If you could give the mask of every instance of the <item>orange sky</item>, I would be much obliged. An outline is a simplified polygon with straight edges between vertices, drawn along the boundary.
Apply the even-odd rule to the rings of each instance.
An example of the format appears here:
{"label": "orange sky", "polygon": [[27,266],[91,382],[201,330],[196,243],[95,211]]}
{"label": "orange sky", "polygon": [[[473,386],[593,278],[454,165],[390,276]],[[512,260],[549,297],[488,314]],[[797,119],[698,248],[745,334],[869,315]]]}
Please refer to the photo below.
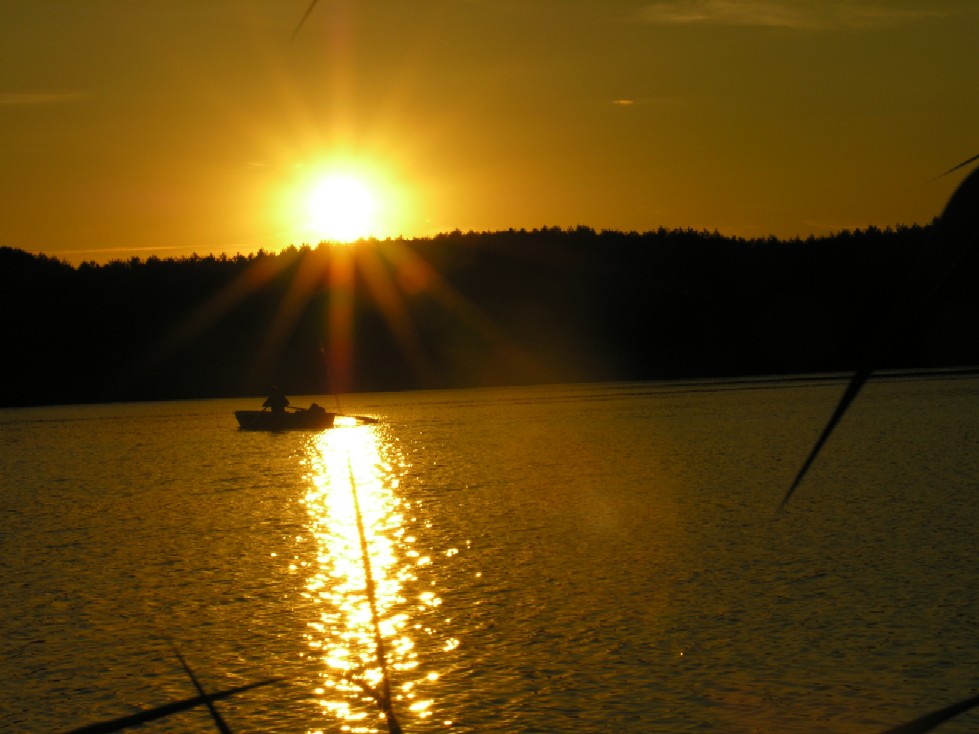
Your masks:
{"label": "orange sky", "polygon": [[979,152],[979,78],[974,54],[979,8],[975,0],[569,0],[321,0],[296,38],[289,40],[309,0],[3,0],[0,4],[0,244],[61,257],[70,261],[251,251],[316,241],[305,202],[324,175],[341,170],[367,180],[378,200],[370,231],[377,236],[424,236],[446,231],[577,225],[639,231],[665,226],[716,229],[726,234],[794,236],[874,225],[925,223],[935,216],[965,171],[934,181],[942,171]]}

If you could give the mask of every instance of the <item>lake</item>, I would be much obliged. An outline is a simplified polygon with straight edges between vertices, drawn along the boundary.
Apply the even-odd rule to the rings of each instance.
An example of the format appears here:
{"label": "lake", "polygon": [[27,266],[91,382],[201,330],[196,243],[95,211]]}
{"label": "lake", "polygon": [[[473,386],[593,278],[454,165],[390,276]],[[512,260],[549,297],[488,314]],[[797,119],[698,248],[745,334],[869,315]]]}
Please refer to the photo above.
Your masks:
{"label": "lake", "polygon": [[[686,383],[623,383],[343,396],[344,412],[378,417],[377,425],[340,426],[318,433],[239,432],[232,411],[260,407],[261,399],[31,408],[0,410],[0,730],[63,731],[197,695],[174,651],[176,647],[208,692],[278,677],[285,680],[223,700],[217,707],[234,732],[386,732],[372,694],[385,689],[376,642],[379,633],[396,716],[406,732],[877,732],[974,693],[979,683],[979,589],[976,560],[979,513],[979,377],[965,375],[893,376],[867,384],[784,512],[778,504],[841,394],[845,381],[832,378]],[[147,725],[142,731],[216,731],[202,706]],[[979,713],[973,711],[942,727],[942,734],[977,730]],[[332,397],[292,397],[293,405],[334,405]]]}

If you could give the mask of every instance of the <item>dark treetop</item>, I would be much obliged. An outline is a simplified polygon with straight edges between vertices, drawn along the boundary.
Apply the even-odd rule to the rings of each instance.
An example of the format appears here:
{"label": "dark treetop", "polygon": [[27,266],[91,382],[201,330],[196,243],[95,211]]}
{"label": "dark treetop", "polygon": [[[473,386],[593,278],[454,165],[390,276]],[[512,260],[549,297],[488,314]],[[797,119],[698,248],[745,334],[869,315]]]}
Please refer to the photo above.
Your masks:
{"label": "dark treetop", "polygon": [[[914,297],[914,312],[891,326],[883,349],[875,347],[876,368],[927,368],[979,364],[977,262],[973,251],[938,291],[920,299],[921,274],[938,267],[933,225],[881,230],[875,228],[804,240],[742,239],[686,229],[640,233],[551,228],[446,234],[427,239],[368,241],[349,247],[304,247],[246,257],[129,260],[73,267],[52,258],[0,247],[0,316],[5,347],[0,376],[0,406],[259,395],[275,382],[293,394],[581,381],[683,378],[846,371],[857,367],[895,309]],[[349,344],[349,370],[337,365],[335,344]]]}

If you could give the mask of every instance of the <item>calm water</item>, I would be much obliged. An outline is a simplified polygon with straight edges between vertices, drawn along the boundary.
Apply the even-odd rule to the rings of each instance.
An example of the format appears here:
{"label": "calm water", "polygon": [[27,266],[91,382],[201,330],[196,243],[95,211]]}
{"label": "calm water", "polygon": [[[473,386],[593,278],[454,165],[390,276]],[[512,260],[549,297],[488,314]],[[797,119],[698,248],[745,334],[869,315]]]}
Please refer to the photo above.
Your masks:
{"label": "calm water", "polygon": [[[979,513],[979,378],[935,378],[880,381],[867,387],[784,514],[776,515],[777,503],[840,395],[840,381],[677,386],[626,384],[364,395],[345,398],[345,410],[381,417],[379,425],[335,428],[320,434],[239,433],[231,412],[257,400],[0,410],[0,730],[60,731],[196,695],[171,648],[171,639],[209,691],[279,676],[288,680],[218,704],[235,732],[385,731],[366,689],[382,687],[354,500],[359,504],[395,710],[407,732],[875,732],[971,694],[979,687],[979,589],[976,560]],[[205,710],[193,710],[149,725],[143,731],[215,731]],[[977,730],[974,712],[941,729],[945,733]]]}

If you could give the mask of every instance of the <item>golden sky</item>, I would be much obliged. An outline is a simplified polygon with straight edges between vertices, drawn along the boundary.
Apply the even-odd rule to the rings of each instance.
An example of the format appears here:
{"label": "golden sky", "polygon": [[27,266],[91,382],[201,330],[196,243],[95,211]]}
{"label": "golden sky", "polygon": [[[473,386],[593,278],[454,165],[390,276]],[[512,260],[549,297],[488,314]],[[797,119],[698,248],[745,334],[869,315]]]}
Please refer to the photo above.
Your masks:
{"label": "golden sky", "polygon": [[308,201],[330,176],[343,175],[371,191],[370,231],[373,236],[425,236],[445,231],[576,225],[625,230],[689,227],[737,235],[803,236],[859,227],[925,223],[936,215],[965,170],[935,181],[937,175],[979,151],[979,74],[975,55],[979,2],[962,0],[320,0],[296,37],[292,36],[309,0],[0,0],[0,244],[70,260],[244,252],[319,241],[325,212],[311,212]]}

